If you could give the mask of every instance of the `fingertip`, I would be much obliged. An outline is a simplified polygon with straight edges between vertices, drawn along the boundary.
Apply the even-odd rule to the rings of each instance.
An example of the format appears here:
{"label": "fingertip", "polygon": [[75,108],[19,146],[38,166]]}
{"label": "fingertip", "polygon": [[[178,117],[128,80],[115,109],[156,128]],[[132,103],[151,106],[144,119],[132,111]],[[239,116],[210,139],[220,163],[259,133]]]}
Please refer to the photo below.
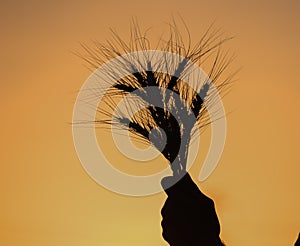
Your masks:
{"label": "fingertip", "polygon": [[164,177],[161,181],[161,184],[164,190],[170,187],[171,182],[172,184],[173,176],[166,176],[168,177]]}
{"label": "fingertip", "polygon": [[174,184],[174,177],[172,176],[167,176],[169,177],[164,177],[161,181],[161,185],[162,187],[168,196],[170,193],[170,189],[169,191],[170,187]]}

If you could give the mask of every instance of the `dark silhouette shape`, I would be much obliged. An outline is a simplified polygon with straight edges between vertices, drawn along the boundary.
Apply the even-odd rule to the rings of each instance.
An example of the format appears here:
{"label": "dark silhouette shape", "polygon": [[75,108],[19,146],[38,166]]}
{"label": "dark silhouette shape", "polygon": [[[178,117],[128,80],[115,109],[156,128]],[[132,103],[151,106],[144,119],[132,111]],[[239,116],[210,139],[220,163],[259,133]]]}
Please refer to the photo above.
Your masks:
{"label": "dark silhouette shape", "polygon": [[[103,128],[113,125],[123,130],[128,130],[135,135],[137,140],[154,145],[170,163],[174,176],[182,176],[186,171],[188,151],[191,139],[197,135],[196,127],[206,127],[211,121],[219,119],[218,109],[214,109],[215,115],[207,114],[207,108],[215,102],[215,94],[210,90],[213,86],[220,93],[226,92],[234,74],[229,74],[225,79],[221,76],[232,61],[233,57],[229,57],[227,52],[221,52],[221,45],[231,38],[222,39],[220,30],[212,30],[212,25],[208,28],[199,42],[192,46],[191,37],[185,23],[183,22],[187,36],[186,43],[175,21],[170,23],[168,37],[157,44],[154,49],[180,56],[180,59],[166,56],[160,57],[160,61],[155,61],[149,51],[153,50],[147,37],[140,29],[135,20],[130,31],[131,36],[128,42],[122,39],[117,33],[113,32],[112,40],[104,44],[95,41],[95,50],[83,44],[81,44],[87,55],[78,55],[93,67],[97,68],[108,60],[118,57],[122,54],[132,54],[138,51],[143,51],[139,59],[134,55],[130,58],[124,58],[114,61],[110,64],[114,69],[107,67],[107,81],[99,81],[99,90],[107,91],[101,100],[107,105],[98,109],[98,118],[95,122]],[[208,58],[212,61],[211,68],[207,71],[208,78],[198,77],[193,79],[191,85],[185,81],[193,72],[192,64],[202,65]],[[132,99],[132,104],[125,105],[127,109],[122,112],[118,111],[113,115],[118,99],[130,94],[135,96],[141,100]],[[128,116],[128,112],[132,112],[134,103],[144,106],[132,116]],[[128,75],[120,79],[114,72],[115,68]],[[172,73],[159,72],[158,68],[164,68]],[[156,135],[150,140],[150,133],[153,129]],[[146,89],[157,88],[156,92]],[[162,131],[166,134],[166,139],[164,139]],[[110,89],[104,89],[110,84]],[[98,93],[92,89],[92,93]]]}
{"label": "dark silhouette shape", "polygon": [[[108,82],[110,87],[102,99],[106,106],[98,109],[99,117],[96,121],[100,126],[110,128],[112,124],[131,132],[139,139],[156,147],[169,162],[173,172],[173,177],[167,177],[162,180],[162,184],[168,196],[162,211],[163,219],[162,223],[164,239],[172,246],[214,245],[223,245],[219,237],[220,228],[213,201],[201,192],[186,172],[187,159],[189,146],[192,138],[197,134],[196,127],[204,127],[214,120],[207,113],[207,107],[214,104],[215,94],[210,91],[213,85],[219,92],[223,92],[227,89],[234,74],[230,74],[224,79],[220,79],[223,72],[231,62],[232,58],[221,52],[221,45],[230,38],[220,39],[221,35],[220,30],[213,31],[210,26],[196,45],[191,46],[190,34],[186,28],[188,39],[186,43],[174,20],[170,25],[169,37],[165,41],[159,42],[155,49],[179,55],[181,59],[165,56],[158,61],[153,61],[152,56],[149,52],[151,48],[146,33],[142,33],[136,22],[133,23],[130,41],[126,42],[113,31],[113,39],[106,44],[95,43],[96,48],[92,49],[82,44],[88,56],[81,56],[87,63],[96,68],[112,58],[118,57],[124,53],[129,54],[138,51],[143,51],[142,63],[134,57],[121,59],[110,64],[129,75],[122,78],[116,77],[113,69],[107,68],[108,81],[99,81],[99,86],[103,85],[105,89]],[[113,115],[117,100],[129,94],[134,95],[143,101],[143,108],[129,117],[127,113],[134,109],[130,104],[126,105],[126,110]],[[211,67],[207,74],[208,78],[204,80],[195,77],[192,85],[185,82],[186,77],[192,74],[191,66],[188,61],[201,66],[213,54]],[[171,74],[157,71],[157,67],[172,71]],[[139,102],[134,96],[133,104]],[[146,89],[157,88],[156,92]],[[92,89],[93,94],[98,92]],[[156,106],[159,101],[160,106]]]}
{"label": "dark silhouette shape", "polygon": [[174,182],[174,177],[167,177],[162,180],[161,183],[168,197],[161,211],[162,217],[161,225],[163,230],[162,234],[164,239],[172,246],[224,246],[219,236],[220,232],[220,224],[215,209],[213,200],[203,194],[193,181],[188,173],[174,185],[169,188],[164,188],[169,186],[170,182]]}
{"label": "dark silhouette shape", "polygon": [[300,246],[300,232],[298,235],[298,238],[294,245],[295,246]]}

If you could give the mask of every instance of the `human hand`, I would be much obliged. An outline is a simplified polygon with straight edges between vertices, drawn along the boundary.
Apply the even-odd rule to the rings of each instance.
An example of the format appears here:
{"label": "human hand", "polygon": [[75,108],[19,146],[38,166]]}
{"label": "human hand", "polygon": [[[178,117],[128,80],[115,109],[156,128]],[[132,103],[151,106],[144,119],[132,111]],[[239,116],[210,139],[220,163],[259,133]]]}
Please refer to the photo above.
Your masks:
{"label": "human hand", "polygon": [[224,245],[219,237],[220,230],[220,226],[215,209],[213,200],[204,195],[193,181],[188,173],[170,188],[170,186],[176,178],[172,176],[163,178],[161,183],[168,197],[161,211],[162,217],[161,225],[163,230],[162,234],[164,239],[172,246],[197,246],[201,245],[210,246],[220,246]]}

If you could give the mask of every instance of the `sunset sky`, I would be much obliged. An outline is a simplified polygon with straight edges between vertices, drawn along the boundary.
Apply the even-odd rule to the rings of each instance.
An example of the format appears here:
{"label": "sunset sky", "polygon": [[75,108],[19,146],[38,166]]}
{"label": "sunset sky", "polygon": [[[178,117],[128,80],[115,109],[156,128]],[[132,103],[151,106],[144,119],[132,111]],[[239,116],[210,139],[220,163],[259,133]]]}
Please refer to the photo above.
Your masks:
{"label": "sunset sky", "polygon": [[[300,230],[300,200],[299,196],[300,150],[300,80],[299,66],[300,48],[300,2],[295,0],[276,1],[207,1],[186,0],[146,1],[102,1],[38,1],[1,1],[0,6],[1,53],[0,66],[1,71],[0,98],[1,126],[0,217],[0,245],[60,246],[113,246],[168,245],[161,236],[160,211],[166,198],[164,193],[143,197],[130,197],[114,193],[102,187],[90,178],[81,165],[73,145],[71,121],[73,108],[78,90],[90,74],[83,61],[71,53],[81,50],[79,42],[90,44],[92,39],[103,42],[110,37],[109,28],[113,28],[126,40],[132,17],[136,17],[141,27],[145,29],[152,27],[148,36],[155,40],[173,16],[180,14],[187,23],[194,42],[199,39],[207,27],[213,22],[224,31],[224,36],[235,36],[226,46],[237,56],[231,69],[241,69],[230,92],[224,99],[228,127],[226,145],[218,167],[204,183],[196,183],[204,193],[214,199],[221,226],[221,236],[227,245],[238,246],[293,245]],[[209,130],[204,132],[196,162],[192,168],[191,174],[196,181],[209,144]],[[114,152],[108,135],[98,136],[108,142],[104,148],[112,151],[113,161],[123,164],[118,167],[124,170],[134,169],[139,172],[137,163],[132,164],[134,168],[128,168],[130,161]],[[150,171],[145,166],[141,172]]]}

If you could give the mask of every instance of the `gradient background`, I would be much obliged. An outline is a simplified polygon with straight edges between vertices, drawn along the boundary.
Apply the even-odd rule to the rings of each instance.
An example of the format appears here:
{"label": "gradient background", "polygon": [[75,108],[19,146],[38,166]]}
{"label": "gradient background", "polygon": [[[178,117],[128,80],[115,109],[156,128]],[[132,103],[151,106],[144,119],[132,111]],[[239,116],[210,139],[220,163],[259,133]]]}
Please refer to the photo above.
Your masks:
{"label": "gradient background", "polygon": [[[127,37],[131,16],[136,16],[142,28],[153,27],[153,35],[175,14],[180,13],[186,21],[194,40],[200,37],[206,27],[213,21],[224,29],[226,34],[236,36],[229,46],[237,55],[235,68],[243,67],[231,92],[224,100],[226,111],[233,111],[228,117],[228,130],[227,141],[221,161],[215,172],[203,183],[199,184],[202,190],[214,199],[222,226],[222,237],[228,245],[293,245],[300,228],[299,174],[300,170],[300,118],[299,114],[300,100],[299,62],[300,24],[300,4],[297,0],[279,1],[176,1],[33,1],[0,1],[1,56],[0,63],[1,73],[0,108],[1,112],[0,231],[0,245],[11,245],[85,245],[167,245],[161,237],[160,210],[166,197],[164,193],[142,198],[134,198],[115,194],[97,185],[84,171],[74,151],[70,124],[76,93],[90,73],[70,51],[80,51],[78,41],[89,43],[92,38],[102,41],[109,37],[109,27],[113,27],[122,35]],[[198,155],[198,164],[205,158],[207,143],[203,145]],[[196,178],[202,165],[193,166],[192,175]]]}

